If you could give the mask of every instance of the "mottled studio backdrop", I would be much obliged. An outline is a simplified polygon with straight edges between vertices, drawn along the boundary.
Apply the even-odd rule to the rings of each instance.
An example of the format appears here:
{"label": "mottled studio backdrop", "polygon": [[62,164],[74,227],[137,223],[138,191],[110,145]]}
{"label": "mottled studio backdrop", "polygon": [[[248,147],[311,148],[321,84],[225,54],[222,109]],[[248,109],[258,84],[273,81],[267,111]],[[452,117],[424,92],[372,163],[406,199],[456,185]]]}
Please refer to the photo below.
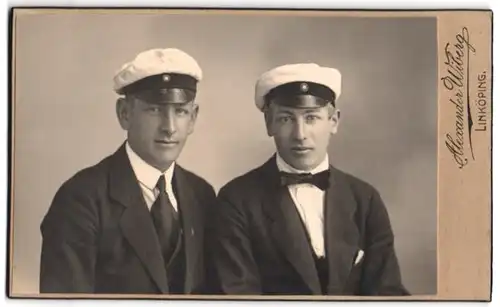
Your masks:
{"label": "mottled studio backdrop", "polygon": [[266,136],[263,118],[253,104],[254,81],[264,71],[281,64],[309,61],[336,67],[343,73],[342,95],[338,103],[341,110],[340,128],[329,149],[334,165],[371,183],[380,191],[389,211],[396,237],[396,246],[405,284],[415,294],[432,294],[436,292],[436,214],[437,210],[436,99],[436,20],[432,18],[353,18],[271,15],[190,14],[162,15],[121,13],[105,14],[74,13],[21,16],[17,21],[16,54],[14,211],[13,254],[13,293],[37,293],[41,239],[39,225],[56,191],[61,183],[81,168],[92,165],[118,148],[125,138],[115,117],[115,95],[112,90],[112,76],[120,66],[145,48],[174,47],[183,49],[199,61],[205,76],[199,92],[200,114],[194,134],[190,137],[180,159],[182,165],[204,177],[218,189],[232,178],[264,162],[273,152],[273,142]]}

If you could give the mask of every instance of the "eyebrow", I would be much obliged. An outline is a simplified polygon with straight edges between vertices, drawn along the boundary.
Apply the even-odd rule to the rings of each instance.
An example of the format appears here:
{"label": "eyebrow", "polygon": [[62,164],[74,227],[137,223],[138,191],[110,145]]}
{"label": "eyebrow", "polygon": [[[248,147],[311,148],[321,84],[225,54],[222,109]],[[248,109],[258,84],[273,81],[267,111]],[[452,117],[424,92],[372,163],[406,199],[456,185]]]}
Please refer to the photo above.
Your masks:
{"label": "eyebrow", "polygon": [[277,115],[296,115],[292,112],[287,110],[278,110],[277,113]]}
{"label": "eyebrow", "polygon": [[[316,114],[321,112],[321,110],[319,109],[303,109],[301,113],[302,114]],[[293,115],[291,116],[300,115],[288,110],[278,110],[277,113],[277,115]]]}
{"label": "eyebrow", "polygon": [[167,103],[154,101],[152,102],[148,102],[142,101],[144,106],[148,107],[151,106],[167,108],[167,107],[180,108],[178,107],[186,108],[190,106],[191,102],[183,103]]}
{"label": "eyebrow", "polygon": [[185,103],[178,103],[177,106],[180,107],[190,107],[194,105],[192,102],[187,102]]}
{"label": "eyebrow", "polygon": [[313,113],[319,113],[322,111],[319,109],[308,109],[304,110],[304,113],[308,114]]}

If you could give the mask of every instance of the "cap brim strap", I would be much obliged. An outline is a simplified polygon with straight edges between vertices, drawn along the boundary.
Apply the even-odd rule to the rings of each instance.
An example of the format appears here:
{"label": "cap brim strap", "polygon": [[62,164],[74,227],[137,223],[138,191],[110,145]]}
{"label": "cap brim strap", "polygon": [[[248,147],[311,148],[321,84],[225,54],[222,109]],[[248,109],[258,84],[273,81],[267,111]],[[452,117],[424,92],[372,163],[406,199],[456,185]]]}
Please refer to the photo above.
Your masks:
{"label": "cap brim strap", "polygon": [[145,91],[138,93],[132,95],[148,103],[154,104],[175,103],[187,103],[192,101],[195,99],[196,93],[190,90],[174,88],[169,88],[171,89],[166,89]]}
{"label": "cap brim strap", "polygon": [[282,96],[276,97],[267,103],[274,103],[283,106],[294,108],[301,108],[305,109],[310,108],[318,108],[326,106],[329,102],[333,104],[333,102],[326,100],[322,98],[310,95],[297,95],[293,96],[292,95],[288,96]]}
{"label": "cap brim strap", "polygon": [[317,107],[326,105],[329,102],[335,105],[335,98],[336,96],[332,89],[322,84],[304,81],[298,81],[283,84],[272,89],[265,97],[266,102],[274,101],[282,105],[286,105],[292,107]]}
{"label": "cap brim strap", "polygon": [[172,73],[163,73],[144,78],[133,83],[123,88],[121,92],[126,95],[138,93],[146,91],[177,88],[182,89],[190,90],[196,93],[197,87],[197,80],[193,77],[189,75],[180,74]]}

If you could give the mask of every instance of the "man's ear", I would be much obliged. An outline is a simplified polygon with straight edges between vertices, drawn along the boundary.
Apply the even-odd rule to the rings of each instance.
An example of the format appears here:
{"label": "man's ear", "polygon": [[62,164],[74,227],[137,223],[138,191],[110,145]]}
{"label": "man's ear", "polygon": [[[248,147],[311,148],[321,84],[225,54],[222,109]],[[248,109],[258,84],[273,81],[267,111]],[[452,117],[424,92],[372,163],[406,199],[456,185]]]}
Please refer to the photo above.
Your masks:
{"label": "man's ear", "polygon": [[130,102],[126,99],[128,98],[121,97],[117,99],[116,106],[116,114],[121,127],[125,130],[128,130],[130,125],[130,118],[131,114],[130,109]]}
{"label": "man's ear", "polygon": [[188,130],[188,134],[190,134],[194,131],[194,127],[196,122],[199,111],[199,105],[193,103],[193,108],[192,110],[190,124]]}
{"label": "man's ear", "polygon": [[331,134],[336,134],[337,132],[340,120],[340,110],[336,109],[335,109],[331,117],[332,124],[331,129]]}

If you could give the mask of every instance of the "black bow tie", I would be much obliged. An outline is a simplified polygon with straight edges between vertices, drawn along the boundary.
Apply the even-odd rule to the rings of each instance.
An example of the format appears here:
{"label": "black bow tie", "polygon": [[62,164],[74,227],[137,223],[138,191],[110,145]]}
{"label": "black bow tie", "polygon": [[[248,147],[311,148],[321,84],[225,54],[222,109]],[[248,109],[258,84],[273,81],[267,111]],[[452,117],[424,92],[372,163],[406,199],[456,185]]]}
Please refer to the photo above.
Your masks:
{"label": "black bow tie", "polygon": [[297,174],[284,172],[280,172],[281,185],[286,186],[296,184],[306,183],[311,184],[316,186],[322,190],[326,190],[329,185],[329,180],[330,174],[329,170],[326,170],[313,175],[311,173],[307,173]]}

